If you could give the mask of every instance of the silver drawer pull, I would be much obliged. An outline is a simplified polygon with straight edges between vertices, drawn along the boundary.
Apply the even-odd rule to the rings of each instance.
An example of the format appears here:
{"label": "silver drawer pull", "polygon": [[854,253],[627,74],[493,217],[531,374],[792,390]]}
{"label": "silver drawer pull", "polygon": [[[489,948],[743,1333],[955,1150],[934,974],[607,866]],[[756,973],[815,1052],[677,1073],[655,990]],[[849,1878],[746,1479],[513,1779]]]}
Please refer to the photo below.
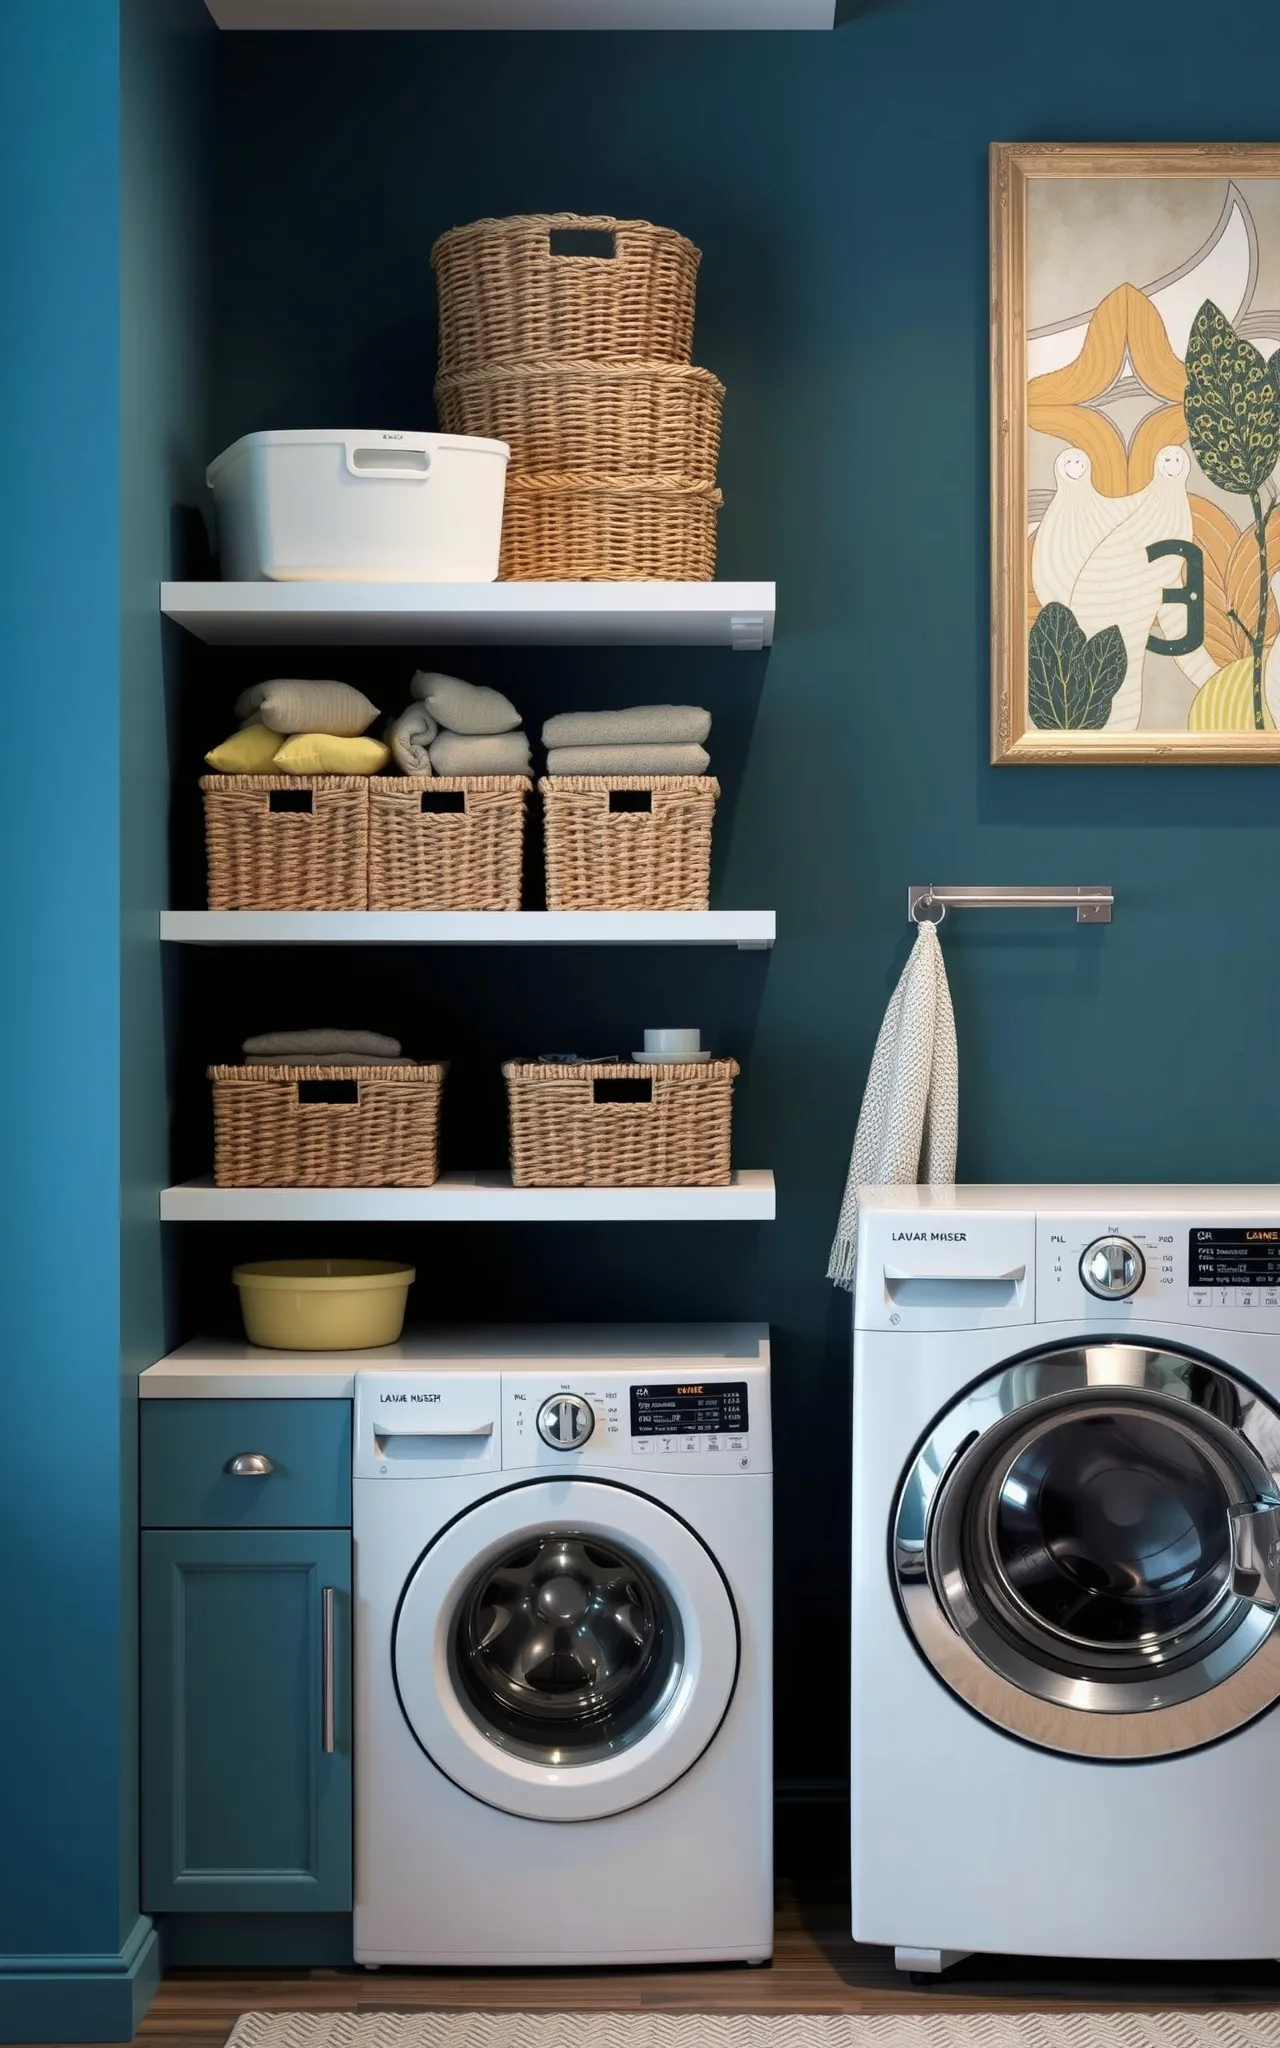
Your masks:
{"label": "silver drawer pull", "polygon": [[322,1749],[325,1754],[333,1754],[336,1744],[335,1721],[335,1675],[334,1668],[335,1626],[335,1587],[326,1585],[322,1590],[321,1620],[322,1696]]}
{"label": "silver drawer pull", "polygon": [[226,1462],[223,1469],[225,1473],[231,1476],[263,1477],[272,1475],[275,1469],[271,1459],[263,1453],[247,1452],[235,1455]]}

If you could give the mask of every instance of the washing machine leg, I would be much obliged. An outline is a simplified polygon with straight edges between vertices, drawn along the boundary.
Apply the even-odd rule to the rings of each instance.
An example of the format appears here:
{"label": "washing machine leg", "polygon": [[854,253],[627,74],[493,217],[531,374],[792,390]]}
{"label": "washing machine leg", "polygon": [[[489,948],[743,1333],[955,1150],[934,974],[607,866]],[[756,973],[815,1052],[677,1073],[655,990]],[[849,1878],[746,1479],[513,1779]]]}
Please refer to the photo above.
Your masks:
{"label": "washing machine leg", "polygon": [[894,1951],[895,1967],[902,1973],[937,1975],[968,1957],[973,1952],[957,1950],[896,1946]]}

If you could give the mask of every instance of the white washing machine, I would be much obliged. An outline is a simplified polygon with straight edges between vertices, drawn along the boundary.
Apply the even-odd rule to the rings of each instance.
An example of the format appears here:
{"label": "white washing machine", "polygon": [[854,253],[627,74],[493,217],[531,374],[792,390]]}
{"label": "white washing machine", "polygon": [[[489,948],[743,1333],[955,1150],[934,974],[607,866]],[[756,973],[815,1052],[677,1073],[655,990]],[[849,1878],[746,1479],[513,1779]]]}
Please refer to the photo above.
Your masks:
{"label": "white washing machine", "polygon": [[855,1312],[852,1771],[853,1936],[896,1947],[900,1967],[935,1970],[970,1951],[1142,1960],[1280,1958],[1280,1901],[1273,1858],[1280,1822],[1280,1364],[1280,1187],[1060,1187],[867,1190],[862,1203]]}
{"label": "white washing machine", "polygon": [[433,1339],[431,1363],[356,1374],[354,1461],[356,1852],[354,1950],[363,1964],[564,1965],[767,1959],[772,1949],[771,1593],[772,1499],[768,1332],[761,1327],[582,1327],[473,1330]]}

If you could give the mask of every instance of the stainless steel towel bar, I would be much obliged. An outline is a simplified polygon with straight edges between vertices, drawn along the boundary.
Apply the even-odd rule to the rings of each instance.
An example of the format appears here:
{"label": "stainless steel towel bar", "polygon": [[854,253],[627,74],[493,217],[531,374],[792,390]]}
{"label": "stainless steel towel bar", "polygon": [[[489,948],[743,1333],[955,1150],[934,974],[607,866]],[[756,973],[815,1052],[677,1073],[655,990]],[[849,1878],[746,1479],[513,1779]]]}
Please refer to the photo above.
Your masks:
{"label": "stainless steel towel bar", "polygon": [[913,924],[925,921],[940,923],[949,909],[978,910],[1031,908],[1036,909],[1075,909],[1077,923],[1099,924],[1111,922],[1115,894],[1109,886],[965,886],[924,884],[908,886],[908,917]]}

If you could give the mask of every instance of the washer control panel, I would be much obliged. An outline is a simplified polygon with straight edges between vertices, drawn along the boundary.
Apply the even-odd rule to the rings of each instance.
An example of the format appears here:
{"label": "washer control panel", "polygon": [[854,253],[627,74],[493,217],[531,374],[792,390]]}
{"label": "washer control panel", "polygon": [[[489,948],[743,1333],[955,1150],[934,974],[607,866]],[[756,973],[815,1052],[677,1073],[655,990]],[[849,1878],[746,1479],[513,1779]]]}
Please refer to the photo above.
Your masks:
{"label": "washer control panel", "polygon": [[1280,1216],[1200,1220],[1186,1209],[1165,1215],[1037,1216],[1036,1322],[1047,1322],[1080,1317],[1121,1325],[1153,1320],[1208,1327],[1280,1332]]}
{"label": "washer control panel", "polygon": [[503,1375],[502,1465],[585,1471],[597,1467],[653,1472],[723,1474],[770,1470],[767,1384],[760,1375],[726,1371],[723,1376],[704,1371],[696,1376],[586,1376],[561,1382],[545,1374]]}

